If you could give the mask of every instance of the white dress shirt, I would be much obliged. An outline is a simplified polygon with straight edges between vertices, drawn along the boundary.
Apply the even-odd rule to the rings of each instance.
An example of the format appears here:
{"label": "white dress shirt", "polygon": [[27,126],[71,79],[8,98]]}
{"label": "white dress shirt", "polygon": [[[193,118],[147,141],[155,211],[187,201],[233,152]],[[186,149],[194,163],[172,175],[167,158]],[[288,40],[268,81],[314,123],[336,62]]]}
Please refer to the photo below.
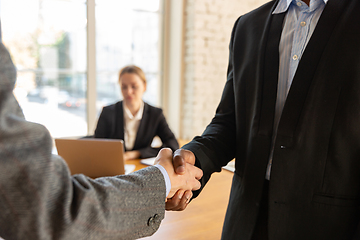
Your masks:
{"label": "white dress shirt", "polygon": [[131,112],[126,106],[124,102],[123,101],[123,106],[124,126],[124,135],[125,149],[127,150],[131,150],[133,149],[136,138],[136,137],[143,114],[144,106],[144,102],[142,102],[139,110],[134,116]]}

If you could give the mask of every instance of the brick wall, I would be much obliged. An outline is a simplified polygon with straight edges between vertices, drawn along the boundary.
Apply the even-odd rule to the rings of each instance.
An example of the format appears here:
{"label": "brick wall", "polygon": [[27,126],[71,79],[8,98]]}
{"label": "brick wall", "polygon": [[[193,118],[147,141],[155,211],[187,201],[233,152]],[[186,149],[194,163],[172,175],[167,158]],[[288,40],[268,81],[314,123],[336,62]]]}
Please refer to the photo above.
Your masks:
{"label": "brick wall", "polygon": [[185,15],[185,23],[184,64],[184,77],[182,97],[181,115],[180,138],[185,139],[191,139],[196,135],[201,134],[214,115],[217,106],[219,102],[226,79],[226,75],[228,59],[228,47],[232,28],[235,21],[239,16],[267,2],[267,0],[186,0]]}

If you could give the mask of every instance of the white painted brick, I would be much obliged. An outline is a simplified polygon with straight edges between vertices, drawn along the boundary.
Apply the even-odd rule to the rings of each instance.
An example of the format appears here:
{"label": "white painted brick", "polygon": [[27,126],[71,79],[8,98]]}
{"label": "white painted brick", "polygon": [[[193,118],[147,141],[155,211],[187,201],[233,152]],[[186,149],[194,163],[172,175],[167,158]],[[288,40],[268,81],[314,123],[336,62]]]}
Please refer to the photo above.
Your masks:
{"label": "white painted brick", "polygon": [[226,81],[226,76],[229,50],[228,49],[231,31],[234,23],[239,16],[259,6],[269,0],[186,0],[185,20],[184,57],[184,71],[183,75],[184,79],[183,88],[181,122],[181,130],[180,137],[184,139],[191,139],[196,135],[200,135],[213,117],[217,106],[220,100],[223,88]]}

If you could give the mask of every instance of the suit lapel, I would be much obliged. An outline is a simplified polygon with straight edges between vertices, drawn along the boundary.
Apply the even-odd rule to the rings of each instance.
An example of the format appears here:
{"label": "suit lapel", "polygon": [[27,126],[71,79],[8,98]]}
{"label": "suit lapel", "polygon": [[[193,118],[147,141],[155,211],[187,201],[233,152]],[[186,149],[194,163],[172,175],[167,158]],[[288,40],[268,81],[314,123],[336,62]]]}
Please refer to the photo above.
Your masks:
{"label": "suit lapel", "polygon": [[113,131],[115,134],[116,135],[112,138],[119,139],[124,139],[124,123],[123,108],[122,101],[121,101],[117,103],[116,104],[116,113],[114,117],[116,118],[114,119],[115,125],[115,130]]}
{"label": "suit lapel", "polygon": [[[133,149],[137,149],[139,148],[138,146],[141,142],[144,137],[146,132],[147,126],[146,126],[149,121],[149,115],[148,110],[149,112],[149,106],[145,103],[144,102],[144,107],[143,114],[142,118],[140,122],[139,129],[138,129]],[[143,137],[140,137],[141,136]]]}
{"label": "suit lapel", "polygon": [[[261,109],[259,132],[259,135],[271,136],[273,127],[275,109],[275,105],[277,96],[277,89],[279,66],[279,44],[281,36],[284,17],[285,17],[285,13],[280,14],[276,14],[274,15],[270,14],[268,21],[267,31],[264,35],[263,40],[263,45],[265,46],[264,63],[264,74],[262,78],[262,90]],[[276,7],[277,3],[273,6]]]}
{"label": "suit lapel", "polygon": [[294,135],[306,98],[308,92],[325,48],[338,21],[344,8],[350,2],[345,0],[329,0],[325,7],[314,32],[305,50],[294,77],[283,111],[280,121],[278,131],[278,135],[290,138],[291,140]]}

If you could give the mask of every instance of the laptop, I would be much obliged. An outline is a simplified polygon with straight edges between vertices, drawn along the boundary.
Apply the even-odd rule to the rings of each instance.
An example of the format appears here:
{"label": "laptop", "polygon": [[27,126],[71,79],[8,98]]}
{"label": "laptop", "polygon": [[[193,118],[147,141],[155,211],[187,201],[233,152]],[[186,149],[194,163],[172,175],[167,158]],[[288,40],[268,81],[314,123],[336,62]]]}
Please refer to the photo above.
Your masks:
{"label": "laptop", "polygon": [[83,174],[89,177],[93,178],[120,175],[125,174],[124,161],[123,155],[124,151],[123,140],[122,140],[91,138],[77,139],[55,138],[55,143],[58,153],[67,163],[72,175],[77,174]]}

